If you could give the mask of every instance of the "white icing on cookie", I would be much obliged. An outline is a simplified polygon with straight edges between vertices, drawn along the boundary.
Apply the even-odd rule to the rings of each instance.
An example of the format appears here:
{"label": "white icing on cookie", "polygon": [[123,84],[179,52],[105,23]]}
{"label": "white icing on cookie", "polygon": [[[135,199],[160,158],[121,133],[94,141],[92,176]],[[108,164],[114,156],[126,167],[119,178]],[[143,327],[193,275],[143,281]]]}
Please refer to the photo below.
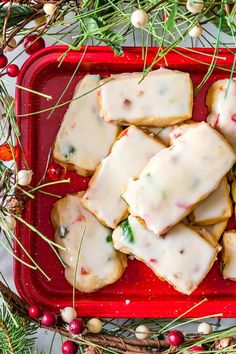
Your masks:
{"label": "white icing on cookie", "polygon": [[212,191],[216,189],[224,175],[230,170],[236,159],[235,153],[232,149],[220,135],[206,123],[202,122],[198,127],[191,129],[182,136],[175,140],[173,145],[169,148],[163,150],[155,155],[149,162],[142,172],[137,180],[130,180],[127,188],[123,196],[129,207],[130,213],[143,219],[148,228],[156,234],[164,234],[174,225],[190,213],[196,203],[207,197]]}
{"label": "white icing on cookie", "polygon": [[85,207],[95,214],[104,224],[114,229],[118,223],[128,215],[127,205],[122,198],[122,194],[124,191],[130,178],[136,178],[149,160],[158,152],[166,147],[157,140],[152,138],[142,131],[134,126],[131,126],[123,131],[120,137],[115,143],[112,148],[110,155],[102,161],[91,181],[89,188],[86,192],[82,200]]}
{"label": "white icing on cookie", "polygon": [[82,206],[81,201],[82,193],[77,194],[70,194],[56,202],[52,211],[52,220],[55,230],[55,236],[56,242],[66,247],[66,251],[60,251],[60,255],[67,266],[65,270],[65,276],[68,282],[73,285],[75,274],[77,259],[78,263],[76,275],[76,288],[84,292],[92,292],[114,282],[120,278],[126,266],[126,257],[114,250],[111,235],[112,231],[99,223],[95,216],[88,211]]}
{"label": "white icing on cookie", "polygon": [[192,102],[193,98],[192,87],[192,83],[189,74],[182,72],[162,68],[151,72],[142,80],[143,73],[133,73],[113,75],[109,78],[102,81],[106,83],[99,89],[99,98],[101,109],[101,114],[106,121],[124,125],[131,124],[149,126],[165,126],[174,124],[191,118],[192,114]]}
{"label": "white icing on cookie", "polygon": [[95,170],[101,159],[108,155],[110,148],[114,141],[119,131],[119,129],[113,125],[106,123],[103,118],[100,117],[98,106],[97,93],[100,79],[98,75],[86,75],[75,88],[74,97],[84,96],[71,102],[67,111],[57,135],[53,152],[54,159],[63,164],[69,165],[79,173],[85,175],[91,174]]}
{"label": "white icing on cookie", "polygon": [[236,230],[231,230],[227,232],[224,232],[223,236],[222,247],[223,245],[222,258],[222,266],[221,268],[223,276],[232,280],[236,280]]}
{"label": "white icing on cookie", "polygon": [[163,237],[157,236],[147,230],[143,224],[135,217],[129,216],[127,220],[123,221],[114,231],[112,236],[115,248],[123,252],[133,254],[138,259],[146,263],[158,277],[165,280],[175,287],[179,291],[186,294],[191,294],[203,279],[211,268],[216,258],[217,250],[196,232],[183,224],[179,224],[174,227]]}
{"label": "white icing on cookie", "polygon": [[236,152],[236,107],[235,103],[236,99],[236,82],[234,78],[231,82],[227,79],[223,79],[215,82],[210,88],[207,95],[206,102],[210,113],[207,118],[207,122],[216,129],[220,131],[225,137],[233,147]]}

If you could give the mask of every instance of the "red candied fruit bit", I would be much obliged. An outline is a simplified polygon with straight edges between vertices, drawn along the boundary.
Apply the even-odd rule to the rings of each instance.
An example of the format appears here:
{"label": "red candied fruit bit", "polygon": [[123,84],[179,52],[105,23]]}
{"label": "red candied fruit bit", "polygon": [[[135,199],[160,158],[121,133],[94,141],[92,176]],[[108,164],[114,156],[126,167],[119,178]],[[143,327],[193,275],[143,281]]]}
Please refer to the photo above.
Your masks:
{"label": "red candied fruit bit", "polygon": [[81,222],[86,220],[85,216],[84,215],[80,215],[77,219],[77,221]]}
{"label": "red candied fruit bit", "polygon": [[153,258],[152,257],[149,261],[152,263],[157,263],[157,259]]}
{"label": "red candied fruit bit", "polygon": [[231,120],[236,123],[236,113],[235,113],[231,116]]}
{"label": "red candied fruit bit", "polygon": [[226,231],[234,229],[236,229],[236,220],[234,214],[229,220],[226,227]]}
{"label": "red candied fruit bit", "polygon": [[220,117],[219,113],[216,117],[216,120],[214,124],[214,128],[217,128],[219,123],[219,115]]}
{"label": "red candied fruit bit", "polygon": [[189,205],[183,202],[176,202],[176,206],[180,208],[182,208],[186,210],[190,209],[191,207],[191,205]]}
{"label": "red candied fruit bit", "polygon": [[83,267],[81,267],[81,272],[80,270],[81,275],[89,275],[90,273]]}

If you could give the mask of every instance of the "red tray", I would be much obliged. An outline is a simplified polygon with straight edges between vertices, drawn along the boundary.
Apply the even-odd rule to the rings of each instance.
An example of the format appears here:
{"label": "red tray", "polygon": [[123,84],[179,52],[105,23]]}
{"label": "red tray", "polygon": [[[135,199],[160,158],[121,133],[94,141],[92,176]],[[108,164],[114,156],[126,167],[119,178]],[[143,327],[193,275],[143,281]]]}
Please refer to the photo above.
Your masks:
{"label": "red tray", "polygon": [[[236,283],[222,278],[219,271],[219,263],[216,264],[196,291],[190,296],[180,294],[165,282],[160,281],[145,265],[137,261],[130,261],[127,269],[121,279],[114,284],[92,294],[84,294],[76,291],[76,305],[80,316],[113,317],[175,317],[181,314],[206,297],[209,299],[186,316],[201,316],[222,313],[226,317],[236,317]],[[32,93],[18,89],[16,91],[16,111],[18,115],[27,115],[20,118],[21,138],[29,164],[34,172],[33,184],[37,183],[42,176],[45,168],[48,154],[63,116],[67,108],[67,104],[62,106],[54,111],[49,120],[47,112],[31,116],[31,112],[39,111],[52,107],[59,99],[84,51],[70,52],[64,60],[62,65],[58,68],[58,59],[68,48],[61,46],[47,48],[30,57],[24,64],[18,78],[18,84],[25,87],[51,95],[54,100],[47,100]],[[39,271],[32,270],[15,261],[14,267],[15,283],[20,294],[29,304],[38,304],[43,307],[56,311],[72,304],[72,288],[64,278],[63,268],[48,245],[35,234],[21,224],[17,230],[17,234],[24,246],[52,279],[48,282]],[[143,70],[142,48],[126,48],[124,57],[115,57],[112,51],[104,47],[89,47],[86,52],[79,70],[65,94],[61,102],[67,102],[72,96],[74,88],[79,79],[87,73],[100,74],[104,76],[113,73],[131,72]],[[201,53],[192,53],[185,49],[181,54],[172,51],[167,57],[169,68],[184,70],[190,72],[195,85],[200,82],[208,67],[204,64],[211,62],[211,57],[206,55],[212,53],[211,49],[200,49]],[[35,201],[30,201],[24,216],[26,221],[34,225],[44,234],[53,240],[53,230],[50,220],[50,212],[55,198],[39,193]],[[194,120],[203,120],[206,115],[206,108],[204,102],[207,88],[216,80],[230,76],[229,72],[218,68],[213,73],[205,86],[196,97],[194,105]],[[87,187],[87,179],[78,176],[74,173],[68,173],[72,180],[72,184],[54,186],[46,190],[63,195],[69,192],[81,190]],[[217,65],[225,69],[231,69],[234,55],[220,49]],[[147,64],[151,63],[156,53],[156,48],[151,48],[148,52]],[[18,256],[27,261],[27,258],[16,243],[15,251]],[[166,66],[164,61],[158,65]],[[190,56],[199,62],[192,60]],[[21,166],[24,166],[22,158]]]}

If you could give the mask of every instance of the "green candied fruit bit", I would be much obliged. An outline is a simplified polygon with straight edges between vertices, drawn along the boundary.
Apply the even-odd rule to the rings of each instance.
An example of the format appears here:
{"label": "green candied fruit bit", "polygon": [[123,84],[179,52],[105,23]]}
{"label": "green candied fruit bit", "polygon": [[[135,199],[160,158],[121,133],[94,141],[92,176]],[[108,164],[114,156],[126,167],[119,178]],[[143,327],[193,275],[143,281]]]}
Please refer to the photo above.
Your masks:
{"label": "green candied fruit bit", "polygon": [[58,229],[58,234],[60,238],[65,238],[69,232],[68,228],[64,225],[61,225]]}
{"label": "green candied fruit bit", "polygon": [[191,186],[191,189],[194,189],[200,185],[201,181],[201,180],[197,178],[197,179],[194,180]]}
{"label": "green candied fruit bit", "polygon": [[135,240],[133,232],[130,225],[128,221],[128,219],[127,219],[123,221],[120,226],[121,226],[121,228],[126,240],[130,243],[134,243]]}
{"label": "green candied fruit bit", "polygon": [[70,145],[68,145],[64,150],[63,155],[67,160],[69,156],[75,152],[75,150],[74,146]]}
{"label": "green candied fruit bit", "polygon": [[108,235],[106,238],[106,242],[111,243],[112,243],[112,235]]}

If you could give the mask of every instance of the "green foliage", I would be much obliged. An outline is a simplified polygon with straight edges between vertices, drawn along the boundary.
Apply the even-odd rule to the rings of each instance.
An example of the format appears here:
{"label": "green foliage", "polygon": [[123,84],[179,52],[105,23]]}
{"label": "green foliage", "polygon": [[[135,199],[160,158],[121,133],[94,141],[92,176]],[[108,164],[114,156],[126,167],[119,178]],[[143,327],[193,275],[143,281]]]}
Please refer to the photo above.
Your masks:
{"label": "green foliage", "polygon": [[7,305],[3,304],[0,310],[0,354],[28,354],[32,353],[32,348],[34,344],[35,340],[34,336],[36,332],[37,327],[24,319],[17,313],[11,312]]}
{"label": "green foliage", "polygon": [[114,51],[116,55],[123,55],[122,44],[124,44],[126,39],[123,35],[116,31],[110,29],[106,29],[105,23],[98,17],[96,16],[86,17],[82,20],[83,24],[83,30],[86,35],[85,37],[89,38],[89,37],[94,39],[100,42],[102,42],[111,47]]}
{"label": "green foliage", "polygon": [[[14,5],[11,9],[10,15],[7,26],[8,28],[12,26],[14,26],[18,24],[22,21],[24,20],[35,13],[35,11],[30,7],[23,6],[19,5],[15,6]],[[7,6],[0,9],[0,28],[2,29],[3,27],[4,21],[7,11]]]}
{"label": "green foliage", "polygon": [[167,30],[169,31],[173,31],[175,26],[175,20],[177,12],[178,6],[177,2],[172,8],[170,15],[166,24]]}

